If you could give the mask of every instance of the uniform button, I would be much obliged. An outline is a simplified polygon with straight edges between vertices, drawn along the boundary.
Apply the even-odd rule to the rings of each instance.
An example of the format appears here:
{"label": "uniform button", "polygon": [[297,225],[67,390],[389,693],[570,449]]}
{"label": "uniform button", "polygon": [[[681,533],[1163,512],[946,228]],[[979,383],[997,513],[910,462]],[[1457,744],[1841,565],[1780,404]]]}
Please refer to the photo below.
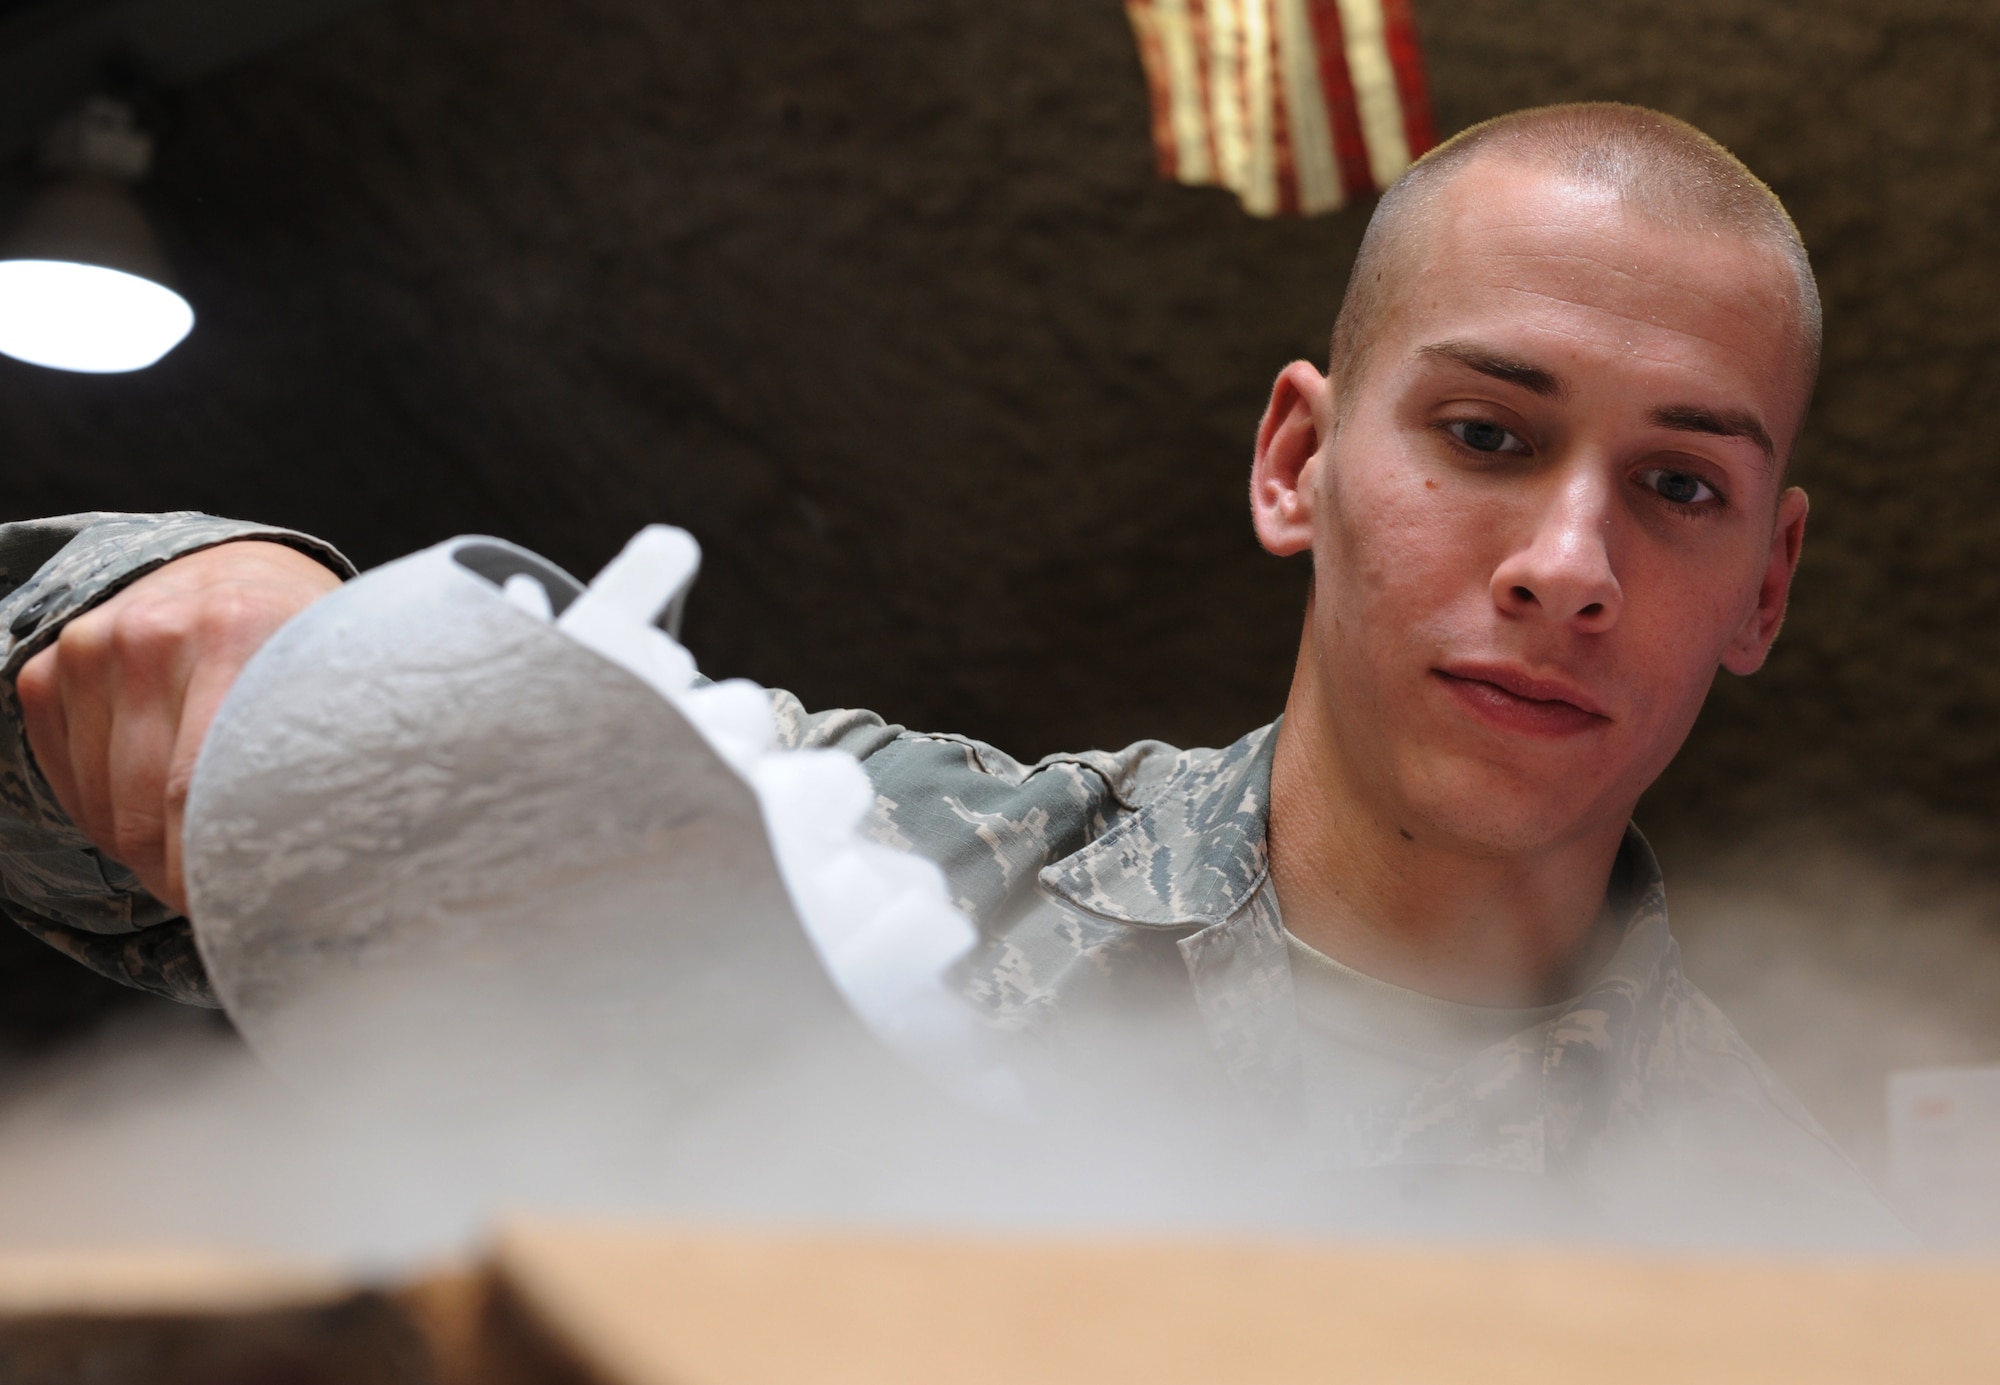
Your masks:
{"label": "uniform button", "polygon": [[68,585],[59,585],[34,600],[9,625],[10,634],[17,639],[23,637],[35,629],[40,620],[59,599],[69,592]]}

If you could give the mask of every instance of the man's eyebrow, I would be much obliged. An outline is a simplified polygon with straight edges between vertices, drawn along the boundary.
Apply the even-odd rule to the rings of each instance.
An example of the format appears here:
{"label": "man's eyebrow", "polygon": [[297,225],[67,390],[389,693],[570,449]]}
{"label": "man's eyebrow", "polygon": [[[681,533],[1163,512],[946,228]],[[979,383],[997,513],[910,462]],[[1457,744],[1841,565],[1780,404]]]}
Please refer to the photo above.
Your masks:
{"label": "man's eyebrow", "polygon": [[1775,460],[1775,449],[1767,430],[1754,415],[1746,411],[1715,410],[1696,405],[1672,405],[1654,409],[1650,420],[1657,426],[1668,429],[1746,439],[1755,443],[1769,460]]}
{"label": "man's eyebrow", "polygon": [[1567,387],[1560,377],[1548,369],[1464,341],[1446,341],[1420,347],[1418,354],[1446,359],[1486,376],[1515,385],[1539,396],[1560,401],[1567,395]]}

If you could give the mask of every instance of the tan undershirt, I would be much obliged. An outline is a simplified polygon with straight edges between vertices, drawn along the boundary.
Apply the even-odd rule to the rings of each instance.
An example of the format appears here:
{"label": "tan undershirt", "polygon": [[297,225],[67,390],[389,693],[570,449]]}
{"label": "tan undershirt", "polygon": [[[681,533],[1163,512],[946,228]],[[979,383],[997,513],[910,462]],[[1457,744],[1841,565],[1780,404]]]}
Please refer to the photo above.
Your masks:
{"label": "tan undershirt", "polygon": [[1519,1009],[1475,1006],[1435,998],[1369,977],[1308,946],[1288,932],[1287,938],[1302,1048],[1308,1112],[1316,1128],[1345,1115],[1406,1096],[1424,1081],[1457,1068],[1480,1051],[1557,1015],[1565,1004]]}

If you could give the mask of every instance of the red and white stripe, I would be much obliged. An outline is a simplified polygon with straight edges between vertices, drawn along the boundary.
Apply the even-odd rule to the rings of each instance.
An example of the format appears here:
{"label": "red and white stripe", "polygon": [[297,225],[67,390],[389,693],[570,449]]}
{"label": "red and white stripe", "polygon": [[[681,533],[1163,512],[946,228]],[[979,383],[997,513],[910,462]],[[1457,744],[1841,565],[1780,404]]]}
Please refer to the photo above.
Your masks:
{"label": "red and white stripe", "polygon": [[1154,138],[1162,175],[1188,184],[1225,186],[1236,192],[1249,212],[1262,216],[1321,213],[1385,188],[1436,141],[1409,0],[1126,0],[1152,94]]}

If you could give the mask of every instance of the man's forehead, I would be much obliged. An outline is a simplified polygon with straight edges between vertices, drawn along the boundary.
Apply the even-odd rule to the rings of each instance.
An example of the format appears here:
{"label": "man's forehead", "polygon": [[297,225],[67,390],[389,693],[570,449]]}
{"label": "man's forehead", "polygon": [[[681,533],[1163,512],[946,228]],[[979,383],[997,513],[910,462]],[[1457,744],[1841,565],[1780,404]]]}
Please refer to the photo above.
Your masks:
{"label": "man's forehead", "polygon": [[1754,302],[1766,310],[1778,310],[1792,299],[1792,271],[1779,247],[1746,234],[1727,234],[1711,226],[1669,224],[1611,187],[1496,153],[1477,157],[1444,181],[1410,229],[1418,285],[1473,280],[1543,293],[1562,284],[1603,299],[1661,291]]}
{"label": "man's forehead", "polygon": [[[1428,227],[1405,266],[1405,280],[1384,325],[1388,353],[1406,357],[1443,341],[1475,340],[1496,353],[1526,361],[1549,354],[1522,348],[1537,339],[1620,349],[1635,361],[1690,364],[1757,394],[1792,394],[1799,364],[1789,270],[1779,249],[1748,238],[1674,228],[1624,206],[1614,195],[1549,170],[1493,158],[1477,161],[1452,175],[1422,218]],[[1764,406],[1781,433],[1788,408]],[[1559,370],[1560,361],[1532,360],[1542,371]]]}

